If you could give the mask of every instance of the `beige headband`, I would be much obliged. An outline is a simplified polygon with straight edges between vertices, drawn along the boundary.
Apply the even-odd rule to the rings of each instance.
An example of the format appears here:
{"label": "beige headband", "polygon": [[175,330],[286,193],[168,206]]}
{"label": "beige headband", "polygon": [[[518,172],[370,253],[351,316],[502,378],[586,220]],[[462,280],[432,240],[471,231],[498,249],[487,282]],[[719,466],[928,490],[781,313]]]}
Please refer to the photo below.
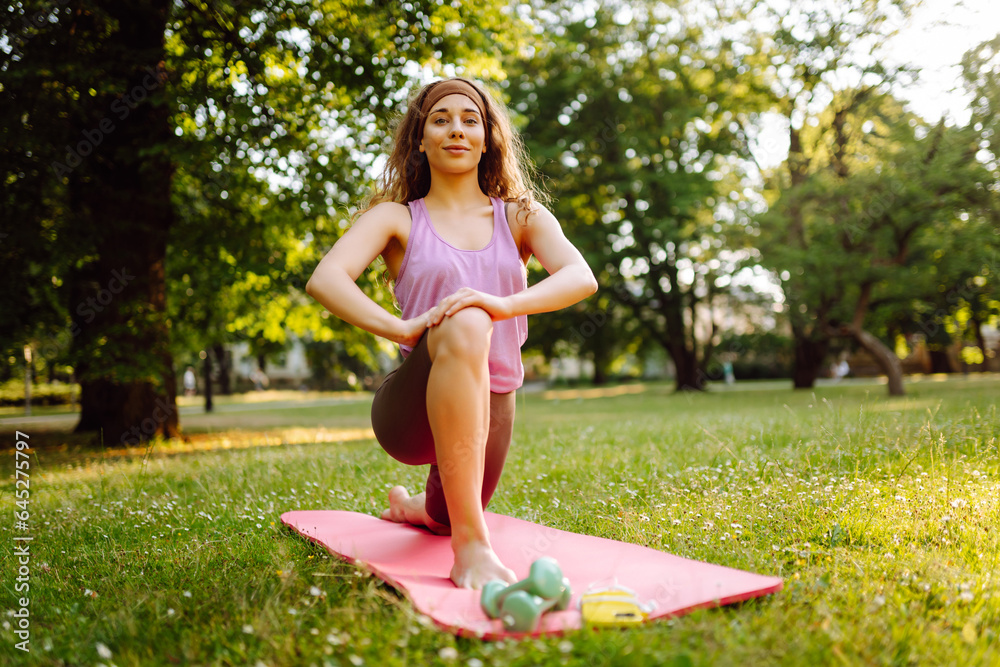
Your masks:
{"label": "beige headband", "polygon": [[421,107],[421,113],[423,117],[427,116],[438,101],[444,97],[454,94],[460,94],[469,98],[476,106],[488,131],[488,118],[482,97],[475,87],[462,79],[451,79],[434,84],[428,92]]}

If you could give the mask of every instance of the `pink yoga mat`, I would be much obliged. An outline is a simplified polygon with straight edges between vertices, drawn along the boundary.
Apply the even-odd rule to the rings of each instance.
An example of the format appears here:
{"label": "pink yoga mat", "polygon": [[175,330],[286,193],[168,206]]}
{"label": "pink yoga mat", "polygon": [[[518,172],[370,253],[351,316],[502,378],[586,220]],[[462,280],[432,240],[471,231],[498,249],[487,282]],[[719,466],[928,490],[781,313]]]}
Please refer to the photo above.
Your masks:
{"label": "pink yoga mat", "polygon": [[[728,604],[775,592],[782,588],[782,579],[686,559],[642,546],[568,532],[489,512],[485,513],[493,547],[500,559],[520,578],[526,577],[532,562],[543,555],[555,558],[572,584],[573,598],[568,611],[545,613],[535,634],[557,633],[582,627],[578,599],[591,586],[623,585],[635,591],[640,602],[655,601],[656,607],[648,619],[682,615],[694,609]],[[521,635],[506,632],[500,620],[488,618],[479,606],[479,592],[456,588],[449,578],[453,560],[449,537],[434,535],[420,528],[383,520],[369,515],[343,511],[290,511],[280,517],[284,524],[335,554],[365,568],[407,596],[417,610],[431,618],[437,625],[458,635],[494,639]]]}

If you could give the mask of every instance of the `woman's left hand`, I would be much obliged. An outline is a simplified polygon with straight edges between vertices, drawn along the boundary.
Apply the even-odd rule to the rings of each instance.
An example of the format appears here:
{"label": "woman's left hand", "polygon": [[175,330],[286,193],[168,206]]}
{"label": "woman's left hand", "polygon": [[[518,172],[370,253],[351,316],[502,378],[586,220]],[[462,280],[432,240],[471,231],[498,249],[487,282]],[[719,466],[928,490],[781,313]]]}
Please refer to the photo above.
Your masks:
{"label": "woman's left hand", "polygon": [[428,326],[436,326],[446,317],[453,315],[460,310],[469,307],[477,307],[488,313],[493,321],[508,319],[513,316],[509,299],[482,292],[469,288],[462,288],[441,300],[429,316],[428,321]]}

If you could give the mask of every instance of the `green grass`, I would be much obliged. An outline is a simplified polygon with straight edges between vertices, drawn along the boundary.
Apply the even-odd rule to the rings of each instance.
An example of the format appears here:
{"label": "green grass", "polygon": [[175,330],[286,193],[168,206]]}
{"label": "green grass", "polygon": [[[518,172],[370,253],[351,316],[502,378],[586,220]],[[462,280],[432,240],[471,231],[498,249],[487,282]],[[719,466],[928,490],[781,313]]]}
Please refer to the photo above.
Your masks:
{"label": "green grass", "polygon": [[[751,385],[754,390],[679,396],[663,385],[630,386],[631,394],[584,398],[572,393],[520,396],[514,442],[500,489],[490,509],[567,530],[634,542],[682,556],[785,578],[785,588],[775,595],[627,630],[586,630],[539,640],[488,642],[456,638],[433,627],[392,590],[280,526],[279,514],[292,509],[343,509],[376,514],[392,484],[422,487],[424,471],[395,464],[371,439],[275,446],[280,430],[265,445],[226,449],[214,426],[203,427],[202,450],[162,444],[129,456],[35,448],[31,460],[31,653],[15,652],[12,631],[4,629],[0,660],[19,664],[212,665],[519,665],[1000,664],[1000,547],[999,378],[910,383],[906,398],[889,399],[883,386],[842,385],[799,394],[774,384]],[[274,424],[354,429],[364,424],[367,404],[268,411]],[[7,450],[2,488],[5,609],[13,609],[13,454]],[[197,431],[198,418],[189,417],[184,428]],[[4,448],[13,445],[13,433],[3,432]]]}

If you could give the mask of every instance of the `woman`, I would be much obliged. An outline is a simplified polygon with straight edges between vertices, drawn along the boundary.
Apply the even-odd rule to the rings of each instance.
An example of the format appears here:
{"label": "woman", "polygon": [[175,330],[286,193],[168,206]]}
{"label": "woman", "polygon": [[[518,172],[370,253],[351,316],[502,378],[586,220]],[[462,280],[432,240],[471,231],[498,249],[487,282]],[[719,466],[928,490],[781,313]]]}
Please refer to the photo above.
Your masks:
{"label": "woman", "polygon": [[[373,428],[382,447],[397,460],[414,465],[432,464],[425,491],[412,497],[402,486],[393,487],[383,519],[423,526],[438,534],[450,534],[455,560],[450,576],[457,586],[477,589],[491,579],[515,582],[515,574],[502,564],[492,549],[483,511],[497,485],[510,442],[517,389],[524,379],[519,350],[527,335],[526,315],[568,307],[596,291],[596,280],[579,251],[566,239],[552,214],[537,203],[526,171],[523,146],[512,128],[505,108],[472,82],[459,78],[428,84],[413,97],[397,131],[381,183],[368,208],[319,263],[305,290],[335,315],[356,326],[398,343],[405,360],[378,389],[372,408]],[[354,282],[379,255],[384,261],[402,311],[401,318],[390,314],[369,299]],[[527,288],[525,265],[533,254],[550,275],[535,285]]]}

